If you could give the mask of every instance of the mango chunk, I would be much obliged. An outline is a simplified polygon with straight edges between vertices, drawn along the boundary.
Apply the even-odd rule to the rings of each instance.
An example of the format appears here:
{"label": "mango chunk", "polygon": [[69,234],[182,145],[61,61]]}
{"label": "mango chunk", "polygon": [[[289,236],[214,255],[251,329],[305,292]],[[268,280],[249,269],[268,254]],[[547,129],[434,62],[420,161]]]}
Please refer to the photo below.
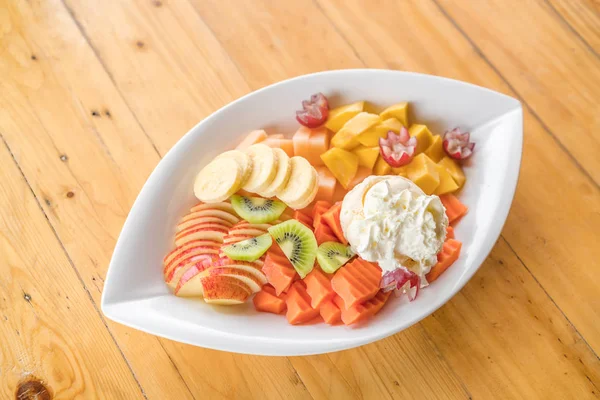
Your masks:
{"label": "mango chunk", "polygon": [[422,153],[413,158],[413,159],[405,168],[407,173],[407,177],[423,190],[427,194],[431,196],[440,183],[440,179],[436,164],[428,157]]}
{"label": "mango chunk", "polygon": [[434,136],[431,145],[423,152],[431,159],[437,163],[445,156],[445,152],[444,152],[442,143],[443,141],[441,135]]}
{"label": "mango chunk", "polygon": [[358,168],[358,157],[354,154],[348,151],[335,147],[330,149],[321,155],[321,159],[331,172],[345,189],[348,189],[351,182],[356,175]]}
{"label": "mango chunk", "polygon": [[351,150],[359,145],[359,143],[357,139],[358,135],[380,122],[380,117],[376,114],[372,114],[365,112],[360,112],[345,123],[343,127],[335,134],[331,141],[332,146],[347,150]]}
{"label": "mango chunk", "polygon": [[382,121],[392,117],[397,119],[404,126],[408,126],[408,102],[403,102],[391,106],[387,108],[383,111],[380,114]]}
{"label": "mango chunk", "polygon": [[371,170],[365,167],[359,167],[355,176],[350,183],[348,189],[350,190],[360,183],[369,176],[371,175]]}
{"label": "mango chunk", "polygon": [[448,171],[442,166],[436,163],[436,168],[438,172],[440,182],[436,189],[435,188],[434,194],[439,196],[440,195],[453,192],[459,189],[459,187]]}
{"label": "mango chunk", "polygon": [[417,137],[417,146],[415,150],[415,155],[419,154],[423,152],[428,148],[429,148],[433,141],[433,136],[429,129],[428,129],[426,125],[416,124],[412,124],[409,129],[409,133],[411,137]]}
{"label": "mango chunk", "polygon": [[359,143],[365,146],[370,147],[379,145],[379,138],[381,137],[386,138],[388,131],[392,131],[398,134],[403,126],[396,118],[390,118],[378,124],[377,124],[360,134],[357,139]]}
{"label": "mango chunk", "polygon": [[453,159],[447,156],[443,157],[437,164],[445,168],[455,181],[459,188],[463,186],[466,180],[464,173],[459,163]]}
{"label": "mango chunk", "polygon": [[403,177],[408,178],[408,173],[406,167],[407,166],[401,166],[403,167],[391,168],[392,173]]}
{"label": "mango chunk", "polygon": [[358,157],[358,161],[359,165],[367,168],[372,171],[379,155],[380,151],[379,146],[367,147],[360,145],[351,151]]}
{"label": "mango chunk", "polygon": [[361,101],[339,107],[329,111],[329,115],[327,120],[325,124],[325,127],[334,132],[338,132],[343,126],[347,122],[356,115],[364,110],[365,101]]}
{"label": "mango chunk", "polygon": [[380,176],[387,175],[389,174],[391,170],[391,166],[380,156],[379,156],[375,164],[373,171],[374,174]]}

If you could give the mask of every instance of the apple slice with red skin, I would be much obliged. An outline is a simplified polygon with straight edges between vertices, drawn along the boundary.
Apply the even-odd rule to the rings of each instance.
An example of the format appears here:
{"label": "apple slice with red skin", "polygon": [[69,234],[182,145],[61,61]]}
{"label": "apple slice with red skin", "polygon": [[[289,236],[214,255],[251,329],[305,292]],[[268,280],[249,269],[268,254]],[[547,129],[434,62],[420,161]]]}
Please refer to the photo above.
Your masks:
{"label": "apple slice with red skin", "polygon": [[241,221],[231,227],[231,230],[235,231],[239,229],[249,229],[247,228],[267,231],[272,225],[273,224],[253,224],[246,221]]}
{"label": "apple slice with red skin", "polygon": [[[238,242],[244,240],[254,238],[258,235],[250,234],[245,234],[241,233],[243,234],[228,234],[224,236],[223,241],[223,245],[225,245]],[[263,234],[265,233],[261,233],[261,235]]]}
{"label": "apple slice with red skin", "polygon": [[[212,260],[216,258],[216,256],[204,255],[206,257],[196,257],[192,260],[172,270],[170,274],[165,280],[168,287],[175,291],[181,279],[188,270],[194,269],[197,271],[204,271],[212,266]],[[187,281],[191,276],[187,274],[185,281]],[[190,274],[195,275],[195,272]],[[209,262],[208,265],[204,263]],[[211,260],[210,262],[207,260]]]}
{"label": "apple slice with red skin", "polygon": [[164,269],[171,263],[181,258],[182,255],[188,251],[196,247],[213,249],[214,248],[219,248],[223,245],[218,242],[206,240],[196,240],[194,241],[188,242],[183,245],[175,247],[163,260]]}
{"label": "apple slice with red skin", "polygon": [[182,217],[179,222],[177,226],[179,230],[179,228],[188,225],[191,221],[196,220],[202,218],[216,218],[227,222],[229,226],[236,224],[240,221],[239,217],[226,211],[214,209],[206,209],[195,212],[190,213]]}
{"label": "apple slice with red skin", "polygon": [[262,267],[264,264],[264,258],[251,262],[232,260],[227,257],[223,257],[217,261],[212,265],[217,266],[221,266],[237,268],[244,271],[249,272],[255,275],[260,281],[261,286],[267,283],[267,279],[265,275],[262,271]]}
{"label": "apple slice with red skin", "polygon": [[258,259],[254,261],[244,261],[234,260],[226,256],[221,257],[217,260],[215,261],[215,265],[222,265],[220,266],[227,265],[237,264],[240,265],[246,265],[259,268],[264,264],[265,254]]}
{"label": "apple slice with red skin", "polygon": [[226,211],[234,215],[236,215],[232,205],[228,202],[219,202],[217,203],[200,203],[192,207],[190,210],[191,213],[204,210],[211,209],[221,210]]}
{"label": "apple slice with red skin", "polygon": [[176,296],[185,297],[203,296],[203,286],[201,282],[202,277],[208,275],[204,272],[212,266],[213,259],[207,257],[195,263],[183,273],[177,282],[174,292]]}
{"label": "apple slice with red skin", "polygon": [[240,280],[233,277],[221,275],[213,275],[203,277],[200,279],[203,289],[203,294],[205,302],[212,304],[230,305],[241,304],[245,302],[252,294],[250,287]]}
{"label": "apple slice with red skin", "polygon": [[262,266],[255,266],[244,264],[231,264],[223,267],[229,268],[233,268],[253,275],[261,287],[268,283],[266,276],[262,271]]}
{"label": "apple slice with red skin", "polygon": [[198,229],[213,229],[220,232],[228,233],[230,228],[225,224],[221,222],[210,222],[208,223],[201,223],[195,224],[187,228],[176,233],[176,238]]}
{"label": "apple slice with red skin", "polygon": [[163,265],[165,265],[172,261],[181,252],[197,246],[221,246],[221,244],[217,242],[212,241],[200,240],[189,242],[181,246],[176,247],[164,257],[163,261]]}
{"label": "apple slice with red skin", "polygon": [[164,277],[167,282],[171,280],[171,277],[175,271],[181,267],[186,264],[203,258],[203,256],[207,256],[217,258],[219,253],[219,248],[193,248],[187,252],[180,258],[166,266],[163,270]]}
{"label": "apple slice with red skin", "polygon": [[177,239],[199,229],[212,229],[216,231],[221,232],[225,234],[229,231],[229,227],[225,223],[221,222],[208,222],[206,223],[198,223],[176,233],[175,237],[177,241]]}
{"label": "apple slice with red skin", "polygon": [[176,231],[179,232],[194,226],[194,225],[210,223],[215,224],[219,224],[229,228],[234,224],[227,220],[220,217],[211,217],[203,216],[179,222],[176,227]]}
{"label": "apple slice with red skin", "polygon": [[175,242],[176,246],[180,246],[188,242],[195,240],[207,240],[214,241],[219,243],[223,243],[223,238],[227,231],[220,228],[214,228],[199,228],[191,230],[182,231],[180,234],[176,235]]}
{"label": "apple slice with red skin", "polygon": [[196,218],[203,217],[219,217],[224,219],[234,224],[240,222],[240,218],[232,211],[217,209],[203,209],[191,212],[183,216],[180,221],[185,221]]}
{"label": "apple slice with red skin", "polygon": [[214,266],[206,270],[209,276],[215,275],[232,277],[238,279],[247,285],[251,289],[252,293],[259,292],[263,284],[261,279],[251,272],[245,271],[242,269],[238,268],[228,265],[225,266]]}
{"label": "apple slice with red skin", "polygon": [[267,230],[262,230],[254,228],[239,228],[235,230],[230,230],[227,236],[233,237],[238,236],[243,236],[256,237],[261,235],[267,233]]}

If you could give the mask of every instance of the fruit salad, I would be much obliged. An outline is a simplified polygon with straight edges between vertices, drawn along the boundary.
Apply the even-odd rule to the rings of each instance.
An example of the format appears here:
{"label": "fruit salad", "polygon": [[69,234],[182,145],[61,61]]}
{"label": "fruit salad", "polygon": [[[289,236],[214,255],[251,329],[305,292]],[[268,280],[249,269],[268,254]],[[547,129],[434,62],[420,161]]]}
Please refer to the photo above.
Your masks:
{"label": "fruit salad", "polygon": [[201,298],[211,304],[234,305],[252,301],[256,311],[284,315],[290,324],[316,323],[358,325],[366,323],[385,306],[392,293],[414,300],[420,291],[433,282],[459,258],[462,243],[455,238],[453,227],[468,210],[456,195],[467,181],[460,164],[473,154],[475,146],[468,133],[455,128],[436,136],[425,124],[409,123],[407,101],[394,104],[375,114],[373,105],[360,101],[331,109],[327,96],[317,93],[301,103],[295,118],[300,125],[293,135],[268,134],[263,130],[252,131],[234,148],[217,156],[197,173],[193,189],[199,201],[177,224],[173,250],[163,259],[164,280],[176,296]]}

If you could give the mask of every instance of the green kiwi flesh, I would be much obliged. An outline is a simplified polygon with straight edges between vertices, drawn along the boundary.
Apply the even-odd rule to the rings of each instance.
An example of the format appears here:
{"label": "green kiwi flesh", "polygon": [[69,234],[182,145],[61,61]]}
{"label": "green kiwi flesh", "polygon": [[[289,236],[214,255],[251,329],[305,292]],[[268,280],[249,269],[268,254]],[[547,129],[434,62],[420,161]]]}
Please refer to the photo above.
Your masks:
{"label": "green kiwi flesh", "polygon": [[231,203],[235,212],[243,219],[255,224],[268,223],[277,220],[287,207],[284,203],[276,200],[259,197],[251,197],[247,196],[233,195],[231,198]]}
{"label": "green kiwi flesh", "polygon": [[269,232],[300,276],[302,279],[313,270],[318,246],[313,231],[297,220],[291,219],[282,223],[275,225],[268,229]]}
{"label": "green kiwi flesh", "polygon": [[260,258],[272,245],[272,237],[268,234],[264,234],[259,236],[228,245],[222,248],[223,253],[233,260],[244,261],[254,261]]}
{"label": "green kiwi flesh", "polygon": [[316,257],[320,267],[325,273],[334,273],[342,266],[348,262],[354,255],[350,247],[338,242],[324,242],[318,248]]}

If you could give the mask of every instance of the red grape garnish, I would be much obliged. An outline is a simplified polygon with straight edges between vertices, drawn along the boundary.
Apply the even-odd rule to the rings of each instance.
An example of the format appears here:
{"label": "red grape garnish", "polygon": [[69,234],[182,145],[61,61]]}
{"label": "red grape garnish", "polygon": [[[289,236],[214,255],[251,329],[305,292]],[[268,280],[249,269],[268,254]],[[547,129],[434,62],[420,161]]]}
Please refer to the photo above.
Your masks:
{"label": "red grape garnish", "polygon": [[302,105],[303,109],[296,111],[296,118],[299,123],[309,128],[315,128],[323,124],[327,119],[329,112],[328,99],[320,92],[311,96],[310,100],[303,100]]}
{"label": "red grape garnish", "polygon": [[391,166],[395,168],[408,164],[412,160],[417,144],[417,139],[410,136],[406,128],[402,127],[399,135],[392,131],[387,132],[387,138],[380,138],[379,140],[380,152],[384,160]]}
{"label": "red grape garnish", "polygon": [[460,128],[456,128],[446,132],[443,137],[443,147],[445,152],[452,158],[459,160],[465,159],[471,156],[473,152],[475,144],[474,142],[470,142],[470,136],[469,132],[461,132]]}

